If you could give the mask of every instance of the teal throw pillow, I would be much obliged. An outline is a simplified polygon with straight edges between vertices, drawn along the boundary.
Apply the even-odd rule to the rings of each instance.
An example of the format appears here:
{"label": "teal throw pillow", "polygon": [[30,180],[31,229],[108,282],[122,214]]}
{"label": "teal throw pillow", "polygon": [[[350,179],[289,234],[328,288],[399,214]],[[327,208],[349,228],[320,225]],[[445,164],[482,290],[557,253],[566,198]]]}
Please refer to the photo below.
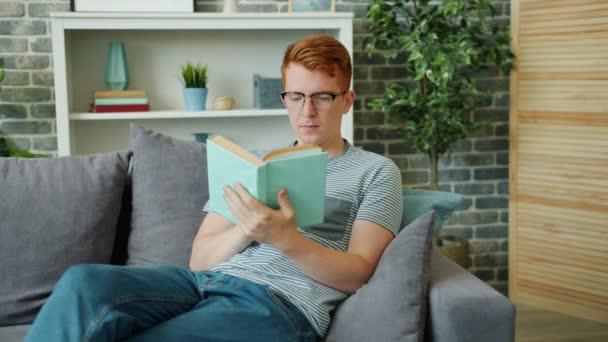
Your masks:
{"label": "teal throw pillow", "polygon": [[435,211],[435,217],[434,232],[436,236],[444,223],[455,209],[462,203],[463,196],[457,193],[416,189],[403,189],[403,193],[404,209],[402,218],[401,227],[405,227],[422,215],[430,211]]}

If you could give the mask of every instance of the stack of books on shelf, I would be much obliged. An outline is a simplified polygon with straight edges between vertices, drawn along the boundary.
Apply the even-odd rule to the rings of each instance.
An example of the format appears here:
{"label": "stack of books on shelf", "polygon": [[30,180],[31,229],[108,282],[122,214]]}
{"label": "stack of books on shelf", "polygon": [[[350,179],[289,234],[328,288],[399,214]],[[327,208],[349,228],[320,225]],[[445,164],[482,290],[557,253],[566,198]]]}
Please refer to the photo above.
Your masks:
{"label": "stack of books on shelf", "polygon": [[148,99],[144,90],[123,90],[119,91],[107,90],[95,90],[93,96],[92,112],[99,113],[122,112],[140,112],[149,111],[150,107]]}

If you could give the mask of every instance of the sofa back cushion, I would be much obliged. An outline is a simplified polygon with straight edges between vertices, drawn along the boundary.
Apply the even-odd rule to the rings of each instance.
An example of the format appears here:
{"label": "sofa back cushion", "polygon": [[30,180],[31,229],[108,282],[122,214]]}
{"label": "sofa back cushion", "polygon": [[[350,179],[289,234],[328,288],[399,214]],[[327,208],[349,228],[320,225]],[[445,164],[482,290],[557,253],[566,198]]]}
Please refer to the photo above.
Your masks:
{"label": "sofa back cushion", "polygon": [[31,323],[62,273],[71,265],[81,263],[110,263],[113,250],[115,231],[120,209],[121,197],[128,179],[129,151],[104,154],[44,159],[0,158],[0,326]]}
{"label": "sofa back cushion", "polygon": [[331,342],[404,341],[419,342],[423,341],[428,299],[428,289],[434,218],[434,212],[430,212],[415,220],[402,230],[386,248],[370,280],[351,296],[344,301],[335,311],[326,341]]}
{"label": "sofa back cushion", "polygon": [[127,265],[171,264],[184,267],[188,267],[192,243],[205,214],[202,209],[208,198],[206,158],[206,145],[199,143],[177,139],[146,129],[139,125],[131,124],[132,174],[132,204],[131,231],[128,242]]}

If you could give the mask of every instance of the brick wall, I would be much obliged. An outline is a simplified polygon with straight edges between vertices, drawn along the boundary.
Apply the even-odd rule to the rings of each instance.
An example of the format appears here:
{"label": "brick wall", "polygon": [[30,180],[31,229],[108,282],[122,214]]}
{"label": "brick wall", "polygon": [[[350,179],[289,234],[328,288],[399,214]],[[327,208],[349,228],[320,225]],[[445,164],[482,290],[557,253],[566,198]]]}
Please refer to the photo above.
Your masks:
{"label": "brick wall", "polygon": [[[457,192],[466,196],[461,208],[450,218],[445,227],[448,232],[470,239],[471,248],[471,272],[501,291],[506,292],[507,285],[508,167],[508,126],[509,78],[494,70],[475,75],[475,80],[482,88],[494,91],[493,101],[472,115],[475,119],[492,121],[493,125],[469,138],[453,144],[453,153],[442,157],[440,161],[439,181],[441,190]],[[69,10],[69,0],[27,1],[0,1],[0,56],[5,58],[7,71],[0,95],[0,131],[10,135],[21,148],[47,153],[56,151],[56,138],[50,32],[48,12]],[[358,96],[355,106],[355,144],[391,157],[402,170],[404,182],[407,187],[426,188],[429,179],[428,160],[424,155],[416,154],[411,147],[383,128],[388,119],[386,114],[370,110],[366,104],[382,94],[388,82],[408,77],[398,60],[388,60],[378,53],[368,57],[362,53],[361,42],[368,33],[366,21],[363,19],[369,0],[337,0],[336,11],[355,13],[354,28],[354,84]],[[240,0],[240,12],[287,12],[287,1],[258,0]],[[197,0],[196,11],[217,12],[222,11],[223,1],[205,1]],[[496,0],[501,22],[509,23],[509,1]]]}
{"label": "brick wall", "polygon": [[0,131],[10,136],[21,148],[37,152],[54,153],[57,148],[55,129],[55,119],[51,43],[48,15],[49,11],[69,11],[69,0],[45,1],[19,1],[3,0],[0,4],[0,56],[5,58],[5,79],[0,86]]}

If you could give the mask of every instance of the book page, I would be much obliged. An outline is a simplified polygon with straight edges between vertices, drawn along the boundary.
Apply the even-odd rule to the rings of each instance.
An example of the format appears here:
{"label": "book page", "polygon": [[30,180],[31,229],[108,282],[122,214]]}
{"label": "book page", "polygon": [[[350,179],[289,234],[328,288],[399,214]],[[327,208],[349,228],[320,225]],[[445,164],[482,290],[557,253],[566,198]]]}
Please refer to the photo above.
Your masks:
{"label": "book page", "polygon": [[266,163],[255,156],[255,155],[233,142],[223,137],[218,135],[211,138],[216,144],[221,146],[232,152],[242,158],[248,161],[257,166],[261,166]]}
{"label": "book page", "polygon": [[304,145],[299,145],[282,148],[271,152],[267,154],[263,157],[263,161],[267,161],[272,159],[281,158],[289,156],[289,157],[297,155],[305,155],[320,152],[321,148],[318,146],[310,144],[302,144]]}

